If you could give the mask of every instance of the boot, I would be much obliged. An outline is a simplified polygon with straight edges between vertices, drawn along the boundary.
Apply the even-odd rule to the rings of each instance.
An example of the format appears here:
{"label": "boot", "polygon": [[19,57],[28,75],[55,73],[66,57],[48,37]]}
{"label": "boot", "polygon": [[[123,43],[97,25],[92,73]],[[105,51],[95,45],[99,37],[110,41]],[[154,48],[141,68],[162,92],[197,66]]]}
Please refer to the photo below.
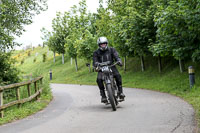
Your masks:
{"label": "boot", "polygon": [[107,101],[108,103],[107,98],[105,94],[105,91],[104,90],[100,90],[101,99],[101,103],[107,103]]}
{"label": "boot", "polygon": [[108,103],[108,102],[106,97],[101,97],[101,103]]}
{"label": "boot", "polygon": [[124,101],[125,95],[123,94],[123,90],[122,86],[119,86],[118,89],[119,90],[118,95],[120,99],[120,100]]}
{"label": "boot", "polygon": [[124,101],[125,95],[123,93],[119,93],[119,98],[123,101]]}

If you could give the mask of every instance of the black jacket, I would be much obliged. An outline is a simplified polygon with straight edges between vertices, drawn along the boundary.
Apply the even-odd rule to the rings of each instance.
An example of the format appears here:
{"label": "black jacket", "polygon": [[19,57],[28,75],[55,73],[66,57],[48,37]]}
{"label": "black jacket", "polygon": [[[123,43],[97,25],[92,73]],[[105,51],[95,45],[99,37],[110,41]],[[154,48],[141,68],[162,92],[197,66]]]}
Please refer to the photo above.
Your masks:
{"label": "black jacket", "polygon": [[108,47],[108,49],[104,51],[103,51],[99,49],[96,50],[93,54],[93,66],[96,67],[97,63],[103,63],[101,62],[111,61],[111,64],[115,62],[113,61],[121,61],[121,60],[118,53],[114,48],[110,47]]}

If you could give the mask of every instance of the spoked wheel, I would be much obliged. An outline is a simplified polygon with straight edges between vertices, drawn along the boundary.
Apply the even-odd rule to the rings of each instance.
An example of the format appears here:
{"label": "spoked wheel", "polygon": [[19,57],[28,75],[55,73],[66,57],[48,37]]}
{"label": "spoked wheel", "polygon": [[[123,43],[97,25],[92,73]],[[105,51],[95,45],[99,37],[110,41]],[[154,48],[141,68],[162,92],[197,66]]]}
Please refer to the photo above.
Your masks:
{"label": "spoked wheel", "polygon": [[107,84],[106,87],[107,87],[108,97],[109,100],[113,109],[113,111],[116,111],[116,103],[115,99],[111,86],[111,84]]}

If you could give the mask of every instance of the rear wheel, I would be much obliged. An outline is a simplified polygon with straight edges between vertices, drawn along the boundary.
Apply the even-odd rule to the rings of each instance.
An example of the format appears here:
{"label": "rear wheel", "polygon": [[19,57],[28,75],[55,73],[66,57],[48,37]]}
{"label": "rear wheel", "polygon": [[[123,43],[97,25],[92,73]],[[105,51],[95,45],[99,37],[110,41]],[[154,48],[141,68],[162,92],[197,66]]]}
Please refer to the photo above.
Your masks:
{"label": "rear wheel", "polygon": [[111,86],[111,84],[107,84],[106,87],[107,87],[108,97],[109,100],[113,109],[113,111],[116,111],[116,103],[113,92]]}

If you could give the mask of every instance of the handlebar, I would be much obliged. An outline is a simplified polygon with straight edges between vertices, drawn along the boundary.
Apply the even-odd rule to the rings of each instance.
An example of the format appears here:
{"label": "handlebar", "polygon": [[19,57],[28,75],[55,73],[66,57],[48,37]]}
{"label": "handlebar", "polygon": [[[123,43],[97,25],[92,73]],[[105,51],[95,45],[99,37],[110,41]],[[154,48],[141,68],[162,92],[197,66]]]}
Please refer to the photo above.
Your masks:
{"label": "handlebar", "polygon": [[118,61],[113,64],[108,67],[112,67],[118,64],[120,62]]}
{"label": "handlebar", "polygon": [[113,67],[114,66],[120,62],[118,61],[111,65],[109,65],[110,63],[110,61],[106,61],[108,62],[103,62],[98,64],[98,66],[102,67],[103,66]]}

